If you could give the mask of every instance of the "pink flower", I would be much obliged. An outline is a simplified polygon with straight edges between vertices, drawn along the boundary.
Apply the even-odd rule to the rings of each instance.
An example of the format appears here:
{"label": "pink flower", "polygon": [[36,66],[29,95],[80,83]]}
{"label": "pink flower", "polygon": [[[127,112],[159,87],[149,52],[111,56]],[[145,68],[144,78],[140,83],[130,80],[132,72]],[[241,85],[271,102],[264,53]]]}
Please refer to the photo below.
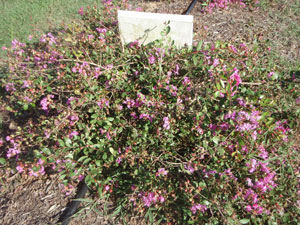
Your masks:
{"label": "pink flower", "polygon": [[48,95],[48,96],[43,98],[40,103],[40,105],[41,105],[43,110],[46,111],[48,110],[48,105],[51,103],[47,102],[50,100],[48,99],[53,99],[54,97],[54,95]]}
{"label": "pink flower", "polygon": [[214,58],[213,65],[215,67],[220,64],[219,61],[219,59],[217,57],[215,60]]}
{"label": "pink flower", "polygon": [[148,59],[149,64],[154,64],[155,62],[155,57],[151,54],[149,58]]}
{"label": "pink flower", "polygon": [[109,107],[109,100],[108,100],[104,98],[101,98],[103,99],[99,99],[101,100],[97,102],[97,104],[101,109],[105,106]]}
{"label": "pink flower", "polygon": [[166,199],[162,196],[159,196],[159,200],[162,204],[165,200]]}
{"label": "pink flower", "polygon": [[236,48],[232,45],[229,46],[229,47],[233,52],[237,54],[238,53]]}
{"label": "pink flower", "polygon": [[257,163],[256,159],[251,159],[250,161],[250,165],[248,162],[246,165],[249,169],[249,173],[253,173],[255,171],[257,167]]}
{"label": "pink flower", "polygon": [[31,101],[32,103],[32,99],[26,96],[25,95],[24,100],[30,103]]}
{"label": "pink flower", "polygon": [[157,196],[152,192],[148,193],[146,196],[146,194],[142,197],[143,203],[144,201],[144,206],[150,207],[152,204],[157,202]]}
{"label": "pink flower", "polygon": [[184,164],[184,168],[190,172],[192,174],[195,170],[195,169],[190,162],[189,164],[185,165]]}
{"label": "pink flower", "polygon": [[197,211],[199,211],[203,213],[207,210],[207,206],[205,205],[197,204],[195,204],[190,208],[193,214],[196,214]]}
{"label": "pink flower", "polygon": [[84,174],[83,176],[82,174],[78,176],[78,180],[81,181],[84,179]]}
{"label": "pink flower", "polygon": [[236,68],[234,68],[234,72],[233,73],[230,77],[230,81],[233,82],[235,81],[236,83],[235,85],[237,88],[242,81],[238,72],[240,71]]}
{"label": "pink flower", "polygon": [[252,187],[253,185],[252,180],[250,178],[246,178],[246,182],[249,187]]}
{"label": "pink flower", "polygon": [[275,74],[274,72],[270,72],[268,75],[269,79],[270,78]]}
{"label": "pink flower", "polygon": [[251,205],[247,205],[245,208],[245,209],[247,212],[251,212],[252,210],[252,209]]}
{"label": "pink flower", "polygon": [[174,72],[175,75],[179,75],[179,69],[180,69],[178,64],[176,64]]}
{"label": "pink flower", "polygon": [[163,120],[164,121],[163,128],[167,130],[171,129],[170,128],[170,124],[169,119],[168,117],[164,117]]}
{"label": "pink flower", "polygon": [[16,168],[19,173],[25,172],[24,171],[24,170],[22,166],[18,165]]}
{"label": "pink flower", "polygon": [[96,31],[99,33],[106,33],[107,31],[107,29],[105,28],[96,28]]}
{"label": "pink flower", "polygon": [[16,90],[14,86],[14,83],[7,83],[5,86],[6,91],[8,92],[12,92]]}
{"label": "pink flower", "polygon": [[69,134],[69,138],[71,138],[78,135],[79,133],[77,131],[73,131]]}
{"label": "pink flower", "polygon": [[78,14],[83,15],[84,15],[84,10],[82,6],[78,11]]}
{"label": "pink flower", "polygon": [[161,175],[166,176],[168,173],[167,169],[166,171],[165,168],[159,168],[157,174],[156,172],[156,176],[160,176]]}

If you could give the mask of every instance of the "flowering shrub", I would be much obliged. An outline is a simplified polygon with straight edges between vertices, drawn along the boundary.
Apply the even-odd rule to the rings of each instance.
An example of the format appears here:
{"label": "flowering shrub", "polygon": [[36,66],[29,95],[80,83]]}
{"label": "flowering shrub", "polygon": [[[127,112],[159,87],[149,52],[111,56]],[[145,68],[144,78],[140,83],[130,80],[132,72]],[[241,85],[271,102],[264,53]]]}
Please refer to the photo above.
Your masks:
{"label": "flowering shrub", "polygon": [[[299,77],[292,80],[282,73],[268,69],[267,62],[260,57],[265,53],[264,45],[254,52],[244,44],[235,46],[219,42],[210,46],[202,46],[200,42],[196,48],[178,50],[173,46],[163,46],[158,42],[149,46],[141,46],[136,42],[124,47],[120,44],[115,13],[117,7],[110,1],[106,1],[103,8],[79,9],[83,24],[73,24],[56,35],[49,33],[43,36],[35,45],[29,46],[14,40],[11,47],[5,50],[8,57],[6,74],[1,80],[7,101],[2,101],[8,111],[14,114],[20,121],[16,130],[6,132],[1,141],[2,154],[21,173],[27,173],[34,176],[42,176],[48,171],[58,171],[68,193],[77,182],[82,179],[103,198],[109,198],[116,203],[116,214],[130,213],[145,216],[150,222],[178,224],[245,224],[251,221],[258,224],[270,221],[283,224],[287,222],[296,221],[300,206],[299,147],[293,141],[299,130]],[[275,98],[280,93],[289,95],[288,109],[284,106],[281,98]],[[289,82],[288,88],[284,88],[279,80]],[[121,7],[126,7],[125,1]]]}

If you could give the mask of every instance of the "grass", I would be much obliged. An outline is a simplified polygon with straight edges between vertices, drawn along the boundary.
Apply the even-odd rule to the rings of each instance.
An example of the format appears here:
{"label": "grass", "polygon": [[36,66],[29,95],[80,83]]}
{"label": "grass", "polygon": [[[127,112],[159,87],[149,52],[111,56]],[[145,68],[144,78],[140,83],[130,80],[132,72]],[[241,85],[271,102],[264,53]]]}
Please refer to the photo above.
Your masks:
{"label": "grass", "polygon": [[[101,0],[46,0],[48,1],[40,0],[0,0],[0,47],[5,46],[9,46],[13,39],[17,39],[23,42],[28,42],[28,35],[39,36],[46,31],[56,29],[63,23],[67,23],[74,19],[78,18],[78,10],[80,7],[91,6],[95,4],[101,4]],[[1,50],[0,56],[3,54]]]}

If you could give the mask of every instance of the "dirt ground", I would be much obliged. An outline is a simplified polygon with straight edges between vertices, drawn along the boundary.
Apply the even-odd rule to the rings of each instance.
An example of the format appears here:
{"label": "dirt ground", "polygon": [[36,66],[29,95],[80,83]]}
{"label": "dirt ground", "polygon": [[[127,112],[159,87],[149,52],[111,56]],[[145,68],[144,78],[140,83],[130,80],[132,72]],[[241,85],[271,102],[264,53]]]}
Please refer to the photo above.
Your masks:
{"label": "dirt ground", "polygon": [[[212,14],[203,13],[201,6],[200,0],[190,14],[194,16],[194,34],[195,32],[194,44],[200,39],[207,43],[221,40],[236,43],[244,42],[250,45],[257,38],[271,41],[274,50],[285,59],[291,62],[295,62],[300,60],[300,33],[291,33],[289,29],[296,22],[300,25],[300,17],[288,10],[288,6],[298,0],[286,0],[284,4],[275,4],[266,11],[254,8],[243,8],[238,5],[233,5],[224,10],[214,10]],[[55,174],[40,178],[35,178],[23,176],[12,171],[0,168],[0,224],[5,225],[34,225],[57,224],[66,206],[74,196],[74,193],[67,197],[63,192],[59,184],[58,174]],[[191,0],[174,0],[148,1],[145,0],[141,1],[131,1],[135,7],[142,7],[143,11],[151,12],[170,13],[180,14],[186,10]],[[85,216],[73,219],[70,224],[74,225],[99,224],[116,224],[107,217],[95,212],[87,213],[91,210],[87,210],[81,215]],[[99,202],[97,209],[103,213],[103,208]],[[141,222],[133,221],[129,224],[141,224]]]}

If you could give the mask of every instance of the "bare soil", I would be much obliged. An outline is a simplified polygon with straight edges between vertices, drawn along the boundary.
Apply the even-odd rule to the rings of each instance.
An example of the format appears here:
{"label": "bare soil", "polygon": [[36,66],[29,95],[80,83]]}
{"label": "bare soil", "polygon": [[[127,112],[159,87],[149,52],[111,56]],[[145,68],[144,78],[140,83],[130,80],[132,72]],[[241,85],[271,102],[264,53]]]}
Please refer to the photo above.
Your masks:
{"label": "bare soil", "polygon": [[[300,60],[300,31],[293,32],[291,29],[291,24],[300,23],[300,16],[298,16],[288,9],[289,5],[293,3],[295,5],[296,0],[286,0],[284,4],[274,4],[266,11],[256,8],[243,8],[238,5],[233,5],[228,8],[223,10],[215,9],[212,14],[204,13],[199,0],[191,13],[194,17],[194,44],[201,40],[207,43],[212,43],[217,40],[221,40],[233,43],[239,43],[243,42],[250,45],[257,39],[264,40],[269,39],[273,45],[275,52],[289,62],[295,62]],[[66,196],[62,191],[57,174],[47,176],[39,178],[34,178],[18,174],[11,170],[0,168],[0,224],[5,225],[34,225],[57,224],[66,206],[75,195]],[[153,12],[180,14],[186,10],[191,0],[165,0],[159,1],[143,0],[141,1],[132,1],[133,7],[142,7],[144,11]],[[116,224],[107,217],[87,209],[82,213],[83,217],[78,217],[72,220],[70,224],[84,225],[89,224]],[[96,209],[103,213],[105,210],[99,201]],[[130,224],[143,224],[140,219],[130,221]]]}

